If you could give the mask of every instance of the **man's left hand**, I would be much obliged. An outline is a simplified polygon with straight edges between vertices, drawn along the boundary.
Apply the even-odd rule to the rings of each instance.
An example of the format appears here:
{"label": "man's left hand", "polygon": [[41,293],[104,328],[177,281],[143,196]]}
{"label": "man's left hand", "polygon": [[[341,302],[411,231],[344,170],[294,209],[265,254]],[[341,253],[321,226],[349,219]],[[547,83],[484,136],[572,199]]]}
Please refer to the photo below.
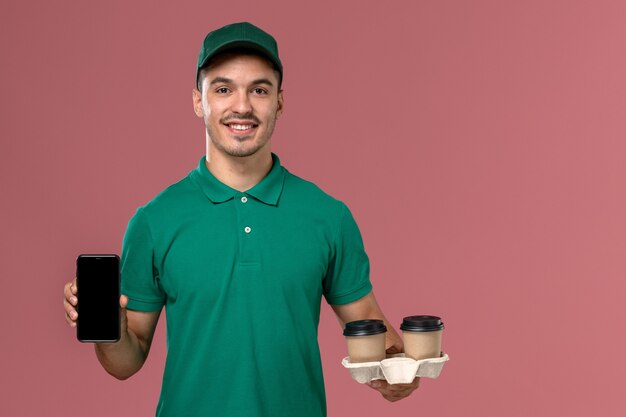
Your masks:
{"label": "man's left hand", "polygon": [[381,393],[384,398],[389,401],[394,402],[402,399],[409,396],[411,393],[419,387],[419,382],[420,378],[416,377],[412,383],[408,384],[390,384],[384,380],[374,380],[367,383],[367,385]]}
{"label": "man's left hand", "polygon": [[[385,342],[386,354],[390,355],[404,352],[402,339],[394,329],[392,325],[385,319],[372,291],[369,294],[354,302],[347,304],[332,306],[339,319],[342,326],[351,321],[367,319],[383,319],[387,328],[385,335]],[[366,384],[380,393],[387,401],[395,402],[408,396],[419,387],[419,377],[416,377],[411,384],[390,384],[384,380],[375,380]]]}

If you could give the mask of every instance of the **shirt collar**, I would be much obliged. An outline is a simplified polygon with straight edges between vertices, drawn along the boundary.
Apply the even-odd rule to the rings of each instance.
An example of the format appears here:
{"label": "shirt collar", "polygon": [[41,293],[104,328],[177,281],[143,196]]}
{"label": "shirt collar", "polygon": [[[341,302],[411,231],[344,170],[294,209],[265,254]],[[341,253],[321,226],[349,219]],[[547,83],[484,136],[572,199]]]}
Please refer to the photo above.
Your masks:
{"label": "shirt collar", "polygon": [[[208,169],[205,162],[207,157],[201,156],[200,160],[197,168],[190,173],[190,178],[202,191],[210,201],[216,204],[225,202],[230,200],[242,193],[220,182]],[[272,167],[268,174],[256,185],[243,193],[248,195],[266,204],[276,206],[282,193],[285,175],[285,169],[280,165],[280,160],[276,154],[272,153]]]}

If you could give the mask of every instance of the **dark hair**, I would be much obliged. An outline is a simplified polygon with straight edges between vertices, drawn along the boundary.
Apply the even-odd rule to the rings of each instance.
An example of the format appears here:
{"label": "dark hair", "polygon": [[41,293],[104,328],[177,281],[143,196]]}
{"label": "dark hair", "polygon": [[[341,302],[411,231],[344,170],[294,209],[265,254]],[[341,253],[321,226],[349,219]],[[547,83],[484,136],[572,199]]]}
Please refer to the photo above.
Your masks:
{"label": "dark hair", "polygon": [[205,65],[198,71],[198,78],[196,81],[197,90],[202,91],[201,85],[201,81],[205,76],[205,72],[213,66],[215,62],[225,56],[246,55],[253,55],[261,58],[271,65],[271,66],[277,74],[278,78],[278,90],[280,91],[282,84],[282,74],[278,67],[266,56],[253,48],[238,47],[240,48],[227,49],[229,50],[217,54],[207,61]]}

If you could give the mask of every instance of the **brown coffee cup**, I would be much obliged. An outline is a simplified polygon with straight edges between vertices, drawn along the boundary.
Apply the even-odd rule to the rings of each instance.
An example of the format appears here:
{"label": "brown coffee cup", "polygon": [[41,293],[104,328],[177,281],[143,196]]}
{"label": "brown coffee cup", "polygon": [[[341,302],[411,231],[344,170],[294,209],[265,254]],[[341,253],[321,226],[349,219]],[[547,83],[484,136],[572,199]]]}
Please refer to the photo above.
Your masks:
{"label": "brown coffee cup", "polygon": [[400,327],[403,333],[404,349],[406,356],[417,360],[441,357],[442,333],[444,326],[440,318],[435,316],[419,315],[405,317]]}
{"label": "brown coffee cup", "polygon": [[385,336],[387,329],[382,320],[360,320],[347,323],[342,334],[346,337],[347,348],[351,363],[368,362],[377,362],[385,359],[386,354],[385,349]]}

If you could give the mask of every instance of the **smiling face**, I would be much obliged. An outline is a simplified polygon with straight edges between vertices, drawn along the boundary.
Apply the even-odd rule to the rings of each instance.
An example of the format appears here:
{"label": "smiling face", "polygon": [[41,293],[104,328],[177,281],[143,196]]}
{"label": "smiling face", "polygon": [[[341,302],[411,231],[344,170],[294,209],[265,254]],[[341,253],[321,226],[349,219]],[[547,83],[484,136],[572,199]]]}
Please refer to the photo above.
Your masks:
{"label": "smiling face", "polygon": [[204,119],[206,127],[208,152],[219,152],[225,156],[238,157],[251,156],[262,150],[269,153],[269,145],[276,121],[282,110],[283,102],[282,93],[279,89],[279,75],[268,61],[256,55],[240,54],[224,54],[214,59],[210,66],[202,70],[200,77],[202,92],[194,90],[194,109],[196,114]]}

